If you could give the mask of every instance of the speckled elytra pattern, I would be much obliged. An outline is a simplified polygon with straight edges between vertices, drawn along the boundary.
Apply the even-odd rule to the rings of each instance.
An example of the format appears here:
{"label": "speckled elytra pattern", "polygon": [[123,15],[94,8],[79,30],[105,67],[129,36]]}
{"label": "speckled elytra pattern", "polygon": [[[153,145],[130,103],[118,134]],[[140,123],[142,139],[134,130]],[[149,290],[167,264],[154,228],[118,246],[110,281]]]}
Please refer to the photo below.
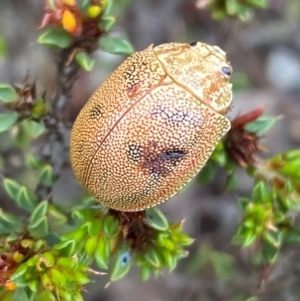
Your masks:
{"label": "speckled elytra pattern", "polygon": [[145,50],[132,55],[100,86],[80,112],[74,124],[71,135],[71,163],[77,177],[82,184],[98,201],[111,208],[123,211],[139,211],[156,205],[167,200],[190,181],[202,168],[213,151],[217,143],[230,128],[230,122],[224,115],[230,107],[232,95],[232,87],[228,80],[232,69],[224,53],[220,48],[199,42],[190,44],[169,43],[155,47],[151,46]]}

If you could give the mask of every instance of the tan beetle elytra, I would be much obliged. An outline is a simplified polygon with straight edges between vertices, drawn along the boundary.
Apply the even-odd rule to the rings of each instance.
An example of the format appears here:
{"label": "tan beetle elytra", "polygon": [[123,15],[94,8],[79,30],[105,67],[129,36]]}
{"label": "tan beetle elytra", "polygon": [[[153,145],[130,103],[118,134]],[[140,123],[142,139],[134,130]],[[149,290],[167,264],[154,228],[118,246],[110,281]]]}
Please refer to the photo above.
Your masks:
{"label": "tan beetle elytra", "polygon": [[137,52],[127,58],[107,80],[100,86],[80,112],[74,124],[71,135],[71,163],[76,176],[83,185],[98,201],[111,208],[123,211],[140,211],[166,201],[190,181],[204,166],[218,142],[230,128],[230,121],[224,116],[230,107],[232,98],[232,86],[229,80],[232,70],[224,52],[218,46],[212,46],[199,42],[189,44],[171,43],[153,47],[152,45],[143,51]]}

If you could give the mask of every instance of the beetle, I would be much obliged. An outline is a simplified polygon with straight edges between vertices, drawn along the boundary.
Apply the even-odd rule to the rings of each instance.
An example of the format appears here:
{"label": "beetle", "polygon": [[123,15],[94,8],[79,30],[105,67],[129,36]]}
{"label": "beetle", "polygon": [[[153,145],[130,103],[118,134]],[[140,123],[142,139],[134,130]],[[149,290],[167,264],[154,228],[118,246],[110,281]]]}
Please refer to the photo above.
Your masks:
{"label": "beetle", "polygon": [[230,130],[230,122],[225,115],[231,106],[232,96],[232,85],[229,80],[232,72],[231,64],[227,61],[225,52],[218,47],[199,42],[187,43],[169,43],[156,46],[151,45],[143,51],[136,52],[126,59],[104,82],[96,91],[82,109],[76,119],[71,132],[70,151],[71,164],[75,174],[86,190],[101,203],[113,209],[123,211],[140,211],[166,201],[187,184],[204,166],[218,142]]}

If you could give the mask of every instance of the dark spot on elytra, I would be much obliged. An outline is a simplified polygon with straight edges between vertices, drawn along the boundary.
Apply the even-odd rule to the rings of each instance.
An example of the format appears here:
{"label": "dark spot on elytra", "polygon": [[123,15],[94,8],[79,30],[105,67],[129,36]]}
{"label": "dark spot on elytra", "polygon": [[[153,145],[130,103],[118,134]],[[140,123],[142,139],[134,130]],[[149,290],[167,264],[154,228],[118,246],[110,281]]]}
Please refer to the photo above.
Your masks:
{"label": "dark spot on elytra", "polygon": [[129,160],[133,162],[137,162],[139,167],[145,172],[143,173],[159,176],[157,177],[165,176],[171,172],[184,158],[186,156],[187,152],[179,148],[175,147],[163,148],[159,148],[158,143],[154,141],[150,141],[147,145],[143,146],[132,143],[128,144],[128,148],[126,152]]}
{"label": "dark spot on elytra", "polygon": [[184,157],[186,153],[185,152],[181,150],[176,149],[174,150],[169,150],[164,153],[161,154],[159,158],[159,160],[178,160]]}
{"label": "dark spot on elytra", "polygon": [[126,91],[129,98],[131,98],[135,96],[135,95],[138,91],[140,87],[139,78],[139,73],[137,69],[136,71],[136,66],[137,65],[133,64],[132,65],[126,68],[123,73],[123,77],[124,81],[126,84]]}
{"label": "dark spot on elytra", "polygon": [[101,106],[99,105],[97,105],[93,107],[90,112],[90,117],[93,118],[97,118],[102,115]]}
{"label": "dark spot on elytra", "polygon": [[174,111],[168,111],[168,109],[158,106],[152,111],[152,115],[154,116],[158,116],[163,119],[167,122],[174,123],[181,123],[188,119],[189,117],[188,113],[181,111],[178,110]]}
{"label": "dark spot on elytra", "polygon": [[130,143],[128,146],[127,153],[127,157],[131,160],[136,162],[140,160],[142,157],[143,153],[143,149],[142,147],[137,145],[133,143]]}
{"label": "dark spot on elytra", "polygon": [[128,83],[127,92],[128,97],[130,98],[134,97],[138,90],[139,90],[140,86],[140,84],[136,83]]}
{"label": "dark spot on elytra", "polygon": [[136,71],[136,66],[133,64],[131,65],[124,70],[123,75],[123,76],[125,80],[129,80],[129,79],[133,78]]}

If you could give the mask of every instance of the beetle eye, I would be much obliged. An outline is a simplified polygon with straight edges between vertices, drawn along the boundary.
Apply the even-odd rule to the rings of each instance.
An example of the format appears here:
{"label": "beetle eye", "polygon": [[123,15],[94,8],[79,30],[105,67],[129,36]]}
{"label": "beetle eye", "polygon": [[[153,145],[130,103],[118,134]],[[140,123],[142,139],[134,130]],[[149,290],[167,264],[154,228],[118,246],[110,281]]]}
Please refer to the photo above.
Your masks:
{"label": "beetle eye", "polygon": [[229,76],[230,76],[232,71],[231,70],[228,66],[224,66],[221,68],[221,72],[226,75]]}
{"label": "beetle eye", "polygon": [[198,42],[196,41],[189,43],[190,46],[196,46]]}

